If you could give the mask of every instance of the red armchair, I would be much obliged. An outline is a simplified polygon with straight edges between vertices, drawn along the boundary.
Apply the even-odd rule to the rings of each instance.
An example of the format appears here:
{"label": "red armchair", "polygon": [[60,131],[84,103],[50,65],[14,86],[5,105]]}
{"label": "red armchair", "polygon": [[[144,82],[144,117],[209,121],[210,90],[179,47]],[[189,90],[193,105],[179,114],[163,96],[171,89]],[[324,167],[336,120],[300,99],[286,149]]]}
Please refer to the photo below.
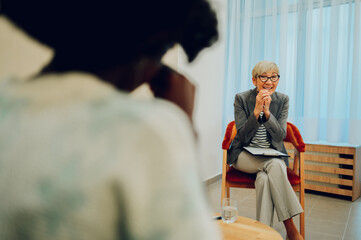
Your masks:
{"label": "red armchair", "polygon": [[[294,190],[300,192],[299,196],[300,204],[304,210],[305,183],[304,178],[304,159],[305,145],[301,135],[296,126],[288,122],[287,125],[287,134],[284,140],[286,146],[293,146],[294,149],[293,154],[288,153],[293,157],[293,168],[287,168],[288,179]],[[223,153],[222,185],[222,199],[226,197],[230,197],[230,188],[255,188],[254,183],[256,178],[256,174],[249,174],[236,170],[227,164],[227,151],[237,132],[234,120],[228,124],[222,145]],[[300,233],[305,239],[305,217],[304,213],[300,213]]]}

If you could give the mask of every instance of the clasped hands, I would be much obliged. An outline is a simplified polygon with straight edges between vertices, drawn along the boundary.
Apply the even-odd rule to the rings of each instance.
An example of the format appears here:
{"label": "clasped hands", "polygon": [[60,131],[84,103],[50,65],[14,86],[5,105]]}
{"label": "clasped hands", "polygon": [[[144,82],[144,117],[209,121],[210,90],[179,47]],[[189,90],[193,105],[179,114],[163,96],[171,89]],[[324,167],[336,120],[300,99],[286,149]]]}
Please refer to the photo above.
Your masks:
{"label": "clasped hands", "polygon": [[256,97],[256,103],[254,111],[254,115],[256,116],[257,120],[261,112],[264,112],[264,114],[267,120],[269,119],[270,113],[269,107],[272,100],[269,91],[265,89],[263,89],[259,91]]}

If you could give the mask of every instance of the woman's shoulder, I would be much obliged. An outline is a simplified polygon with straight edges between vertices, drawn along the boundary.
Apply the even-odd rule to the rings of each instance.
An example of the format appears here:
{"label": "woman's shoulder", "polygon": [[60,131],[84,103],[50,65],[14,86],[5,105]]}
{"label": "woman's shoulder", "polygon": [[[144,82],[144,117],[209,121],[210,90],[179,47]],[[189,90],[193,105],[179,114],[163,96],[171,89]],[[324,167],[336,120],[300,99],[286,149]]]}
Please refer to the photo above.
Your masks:
{"label": "woman's shoulder", "polygon": [[288,100],[289,98],[287,94],[279,92],[275,91],[277,92],[274,92],[275,95],[278,99],[283,100]]}
{"label": "woman's shoulder", "polygon": [[248,98],[250,96],[255,94],[256,96],[256,90],[254,89],[251,89],[244,91],[236,94],[236,97],[244,99],[244,98]]}

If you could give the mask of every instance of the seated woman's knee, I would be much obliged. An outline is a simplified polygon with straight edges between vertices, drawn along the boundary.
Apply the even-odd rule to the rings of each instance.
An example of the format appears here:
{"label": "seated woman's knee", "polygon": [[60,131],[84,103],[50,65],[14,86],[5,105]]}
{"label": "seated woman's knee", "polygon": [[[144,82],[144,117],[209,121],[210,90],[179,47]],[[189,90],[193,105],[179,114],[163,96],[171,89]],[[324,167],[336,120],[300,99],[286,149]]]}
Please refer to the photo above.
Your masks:
{"label": "seated woman's knee", "polygon": [[269,163],[266,168],[267,168],[267,172],[274,170],[279,171],[280,171],[285,168],[286,168],[286,166],[283,160],[281,159],[273,158],[275,159],[271,159]]}
{"label": "seated woman's knee", "polygon": [[257,175],[255,183],[255,187],[257,188],[264,185],[269,181],[267,174],[264,172],[259,172]]}

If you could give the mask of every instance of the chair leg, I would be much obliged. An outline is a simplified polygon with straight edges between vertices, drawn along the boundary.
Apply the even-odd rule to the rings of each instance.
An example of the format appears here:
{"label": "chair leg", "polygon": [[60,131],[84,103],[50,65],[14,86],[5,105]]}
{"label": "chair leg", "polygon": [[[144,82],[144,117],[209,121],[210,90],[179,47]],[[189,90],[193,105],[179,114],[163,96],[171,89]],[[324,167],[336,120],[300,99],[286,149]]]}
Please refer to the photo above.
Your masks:
{"label": "chair leg", "polygon": [[226,195],[226,190],[227,192],[226,188],[226,184],[223,180],[222,182],[222,198],[220,199],[223,199]]}
{"label": "chair leg", "polygon": [[[305,212],[304,212],[300,214],[300,233],[305,240]],[[299,195],[300,193],[299,199],[300,197],[300,203],[303,209],[305,210],[305,191],[303,186],[301,186],[301,189]]]}
{"label": "chair leg", "polygon": [[[221,208],[222,206],[222,202],[225,197],[229,195],[228,193],[229,192],[229,188],[226,187],[226,185],[225,181],[222,181],[221,197]],[[228,188],[228,191],[227,190]]]}
{"label": "chair leg", "polygon": [[300,233],[302,236],[304,240],[305,238],[305,214],[304,212],[300,214]]}
{"label": "chair leg", "polygon": [[221,197],[221,209],[222,207],[222,202],[224,198],[229,198],[230,196],[230,188],[228,187],[226,187],[226,185],[225,181],[222,181]]}

